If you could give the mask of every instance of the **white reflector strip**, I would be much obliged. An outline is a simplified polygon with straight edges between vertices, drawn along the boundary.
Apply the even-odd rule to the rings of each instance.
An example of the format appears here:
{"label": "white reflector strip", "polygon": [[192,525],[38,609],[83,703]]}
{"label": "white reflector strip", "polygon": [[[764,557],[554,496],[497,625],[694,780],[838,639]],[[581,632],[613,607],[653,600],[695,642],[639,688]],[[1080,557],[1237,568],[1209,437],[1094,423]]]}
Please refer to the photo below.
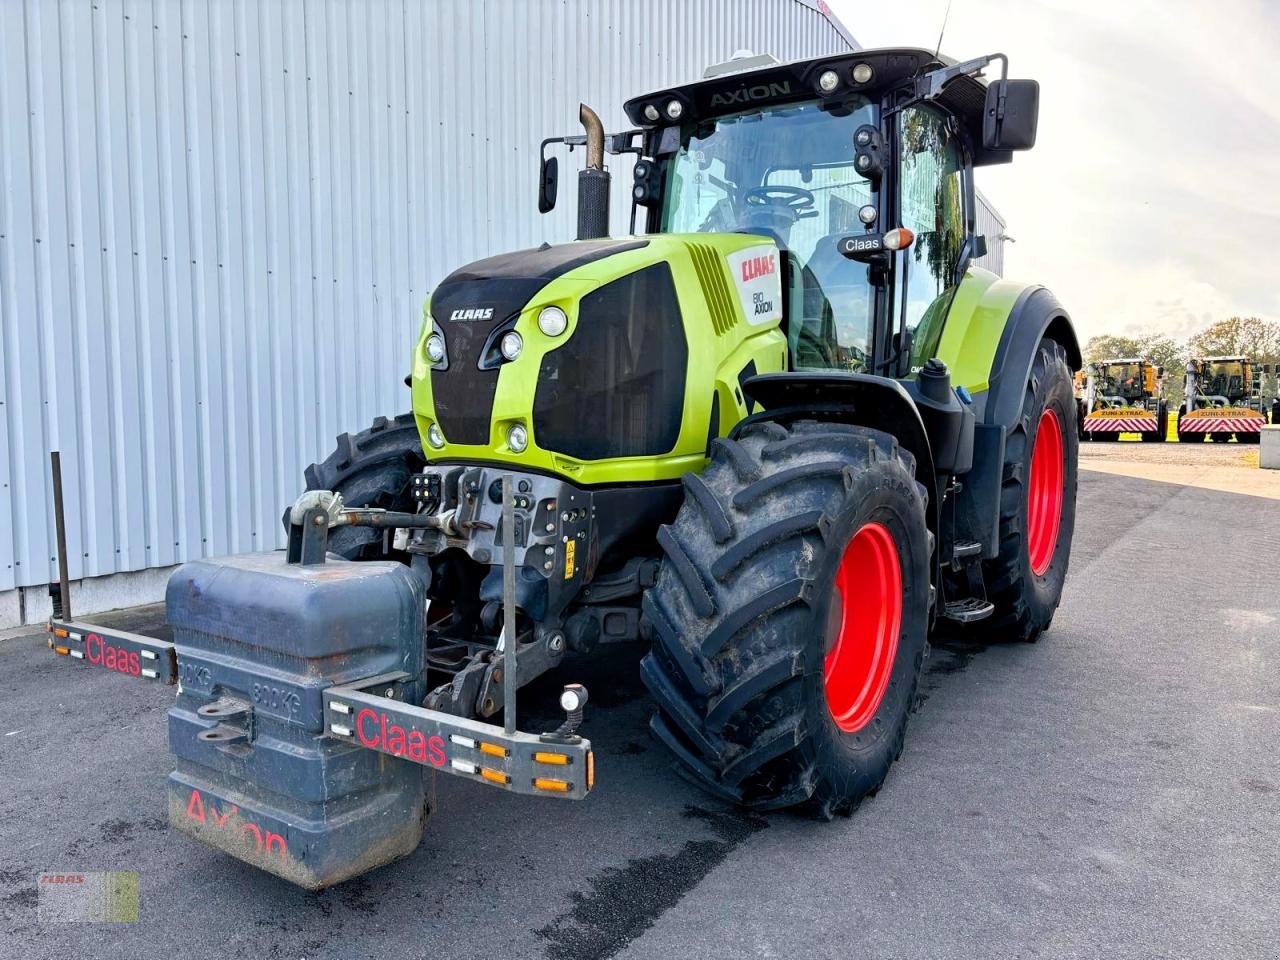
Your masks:
{"label": "white reflector strip", "polygon": [[140,671],[142,676],[150,678],[157,678],[158,674],[157,671],[145,668]]}
{"label": "white reflector strip", "polygon": [[84,654],[82,651],[71,649],[69,653],[71,657],[80,659],[84,659]]}
{"label": "white reflector strip", "polygon": [[352,731],[347,727],[332,723],[330,728],[332,733],[342,736],[346,736],[348,737],[352,735]]}
{"label": "white reflector strip", "polygon": [[144,658],[154,660],[158,659],[158,655],[153,651],[145,649],[140,650],[140,655]]}
{"label": "white reflector strip", "polygon": [[72,631],[68,631],[68,637],[75,640],[80,641],[83,639],[82,634]]}
{"label": "white reflector strip", "polygon": [[450,734],[450,741],[457,745],[473,749],[476,748],[476,740],[455,734]]}
{"label": "white reflector strip", "polygon": [[333,711],[344,715],[349,714],[351,710],[350,706],[344,703],[336,702],[331,702],[330,707]]}
{"label": "white reflector strip", "polygon": [[[468,774],[476,774],[478,770],[477,764],[454,758],[451,762],[451,766],[455,769]],[[466,739],[464,738],[456,738],[451,735],[451,739]]]}

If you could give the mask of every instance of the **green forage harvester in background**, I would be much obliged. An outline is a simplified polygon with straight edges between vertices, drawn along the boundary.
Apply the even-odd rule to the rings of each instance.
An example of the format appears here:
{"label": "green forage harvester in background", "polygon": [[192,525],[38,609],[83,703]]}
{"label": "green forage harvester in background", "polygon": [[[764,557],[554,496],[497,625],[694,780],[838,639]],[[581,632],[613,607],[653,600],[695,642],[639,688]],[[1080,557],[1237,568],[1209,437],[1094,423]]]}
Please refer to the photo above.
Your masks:
{"label": "green forage harvester in background", "polygon": [[[1038,85],[1008,78],[1003,54],[957,64],[922,50],[892,48],[784,64],[756,56],[713,67],[702,81],[638,97],[625,104],[635,129],[608,136],[584,105],[584,135],[544,142],[539,208],[554,207],[559,179],[552,143],[586,148],[578,189],[578,241],[492,257],[455,270],[432,293],[412,358],[412,413],[339,438],[338,451],[307,471],[308,491],[288,513],[290,552],[187,565],[173,577],[169,600],[182,688],[171,718],[170,816],[178,828],[305,886],[326,886],[413,850],[421,831],[422,767],[531,795],[583,798],[594,784],[594,756],[580,732],[587,691],[569,683],[561,700],[566,724],[540,736],[515,729],[515,689],[575,652],[605,657],[614,641],[647,640],[641,674],[655,704],[651,727],[689,777],[722,799],[757,808],[804,806],[823,816],[848,812],[880,786],[901,749],[930,632],[949,620],[988,640],[1034,641],[1050,626],[1068,570],[1076,500],[1077,438],[1073,377],[1081,356],[1067,313],[1045,288],[1003,280],[973,264],[987,249],[975,228],[974,167],[1006,162],[1036,140]],[[610,232],[606,154],[635,154],[630,230]],[[1003,76],[987,85],[978,75],[996,63]],[[254,672],[257,658],[272,666],[269,684]]]}

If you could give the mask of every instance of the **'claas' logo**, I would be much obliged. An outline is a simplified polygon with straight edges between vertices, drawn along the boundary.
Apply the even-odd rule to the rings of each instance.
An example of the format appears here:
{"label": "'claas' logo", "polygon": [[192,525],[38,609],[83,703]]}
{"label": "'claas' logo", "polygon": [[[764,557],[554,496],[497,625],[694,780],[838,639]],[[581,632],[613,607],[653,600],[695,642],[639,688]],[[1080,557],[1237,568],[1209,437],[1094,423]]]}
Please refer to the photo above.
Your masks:
{"label": "'claas' logo", "polygon": [[745,259],[741,267],[742,278],[743,282],[752,280],[758,277],[776,273],[776,261],[773,253]]}

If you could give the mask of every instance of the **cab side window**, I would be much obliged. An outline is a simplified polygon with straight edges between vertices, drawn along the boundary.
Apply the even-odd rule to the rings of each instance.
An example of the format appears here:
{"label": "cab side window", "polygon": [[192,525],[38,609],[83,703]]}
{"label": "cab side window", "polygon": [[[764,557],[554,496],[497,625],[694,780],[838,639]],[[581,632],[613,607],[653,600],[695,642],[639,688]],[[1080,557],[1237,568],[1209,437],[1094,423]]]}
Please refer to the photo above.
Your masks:
{"label": "cab side window", "polygon": [[954,291],[951,280],[965,240],[966,226],[961,146],[956,135],[951,132],[946,115],[926,104],[909,107],[899,114],[899,140],[902,155],[899,195],[900,223],[916,236],[903,258],[904,269],[898,279],[899,310],[905,302],[903,320],[912,337],[912,363],[913,369],[935,354]]}

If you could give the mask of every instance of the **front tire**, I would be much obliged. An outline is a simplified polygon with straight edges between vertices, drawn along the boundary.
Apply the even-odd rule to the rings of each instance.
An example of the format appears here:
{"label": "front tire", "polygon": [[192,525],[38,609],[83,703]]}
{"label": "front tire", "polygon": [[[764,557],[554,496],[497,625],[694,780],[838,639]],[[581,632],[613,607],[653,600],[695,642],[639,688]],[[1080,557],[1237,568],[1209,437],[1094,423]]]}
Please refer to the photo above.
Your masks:
{"label": "front tire", "polygon": [[[331,490],[340,493],[346,506],[382,508],[386,510],[416,512],[411,489],[411,477],[425,466],[422,444],[413,415],[406,413],[391,419],[377,416],[369,429],[354,434],[344,433],[336,438],[336,449],[324,461],[310,465],[305,472],[306,490]],[[348,560],[386,559],[383,532],[372,528],[343,526],[329,532],[328,550]]]}
{"label": "front tire", "polygon": [[989,599],[996,609],[982,632],[996,641],[1034,642],[1049,625],[1060,602],[1070,557],[1076,502],[1078,447],[1074,431],[1069,430],[1072,400],[1071,373],[1065,349],[1054,340],[1041,340],[1025,391],[1021,416],[1010,428],[1006,439],[1000,505],[998,557],[984,562],[984,575]]}
{"label": "front tire", "polygon": [[643,600],[653,647],[642,663],[642,675],[658,706],[650,726],[691,778],[717,795],[757,809],[807,805],[821,816],[850,812],[862,798],[878,789],[901,750],[925,649],[929,613],[931,536],[925,524],[927,493],[914,477],[914,459],[887,434],[862,427],[805,421],[786,427],[774,422],[751,423],[736,440],[716,440],[711,463],[701,475],[685,475],[686,499],[674,523],[658,534],[665,556],[657,582]]}

